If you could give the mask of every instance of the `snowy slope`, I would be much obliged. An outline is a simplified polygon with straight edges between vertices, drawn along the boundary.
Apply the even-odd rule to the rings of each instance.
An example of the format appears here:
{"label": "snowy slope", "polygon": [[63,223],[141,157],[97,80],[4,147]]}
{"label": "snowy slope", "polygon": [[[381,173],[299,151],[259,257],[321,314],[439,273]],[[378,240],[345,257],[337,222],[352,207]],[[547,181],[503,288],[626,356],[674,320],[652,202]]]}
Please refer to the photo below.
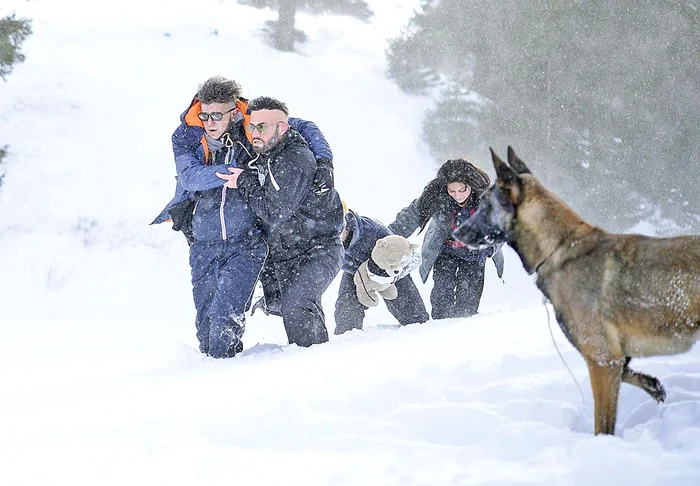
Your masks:
{"label": "snowy slope", "polygon": [[[430,100],[408,97],[383,76],[386,39],[397,34],[419,1],[374,0],[375,18],[368,24],[350,18],[298,16],[298,24],[310,38],[295,54],[276,52],[265,44],[261,28],[277,14],[222,1],[125,0],[113,5],[89,4],[76,0],[9,0],[0,7],[0,17],[12,9],[33,19],[34,33],[25,44],[26,59],[0,87],[0,141],[11,145],[4,186],[0,190],[0,362],[2,395],[0,421],[0,483],[12,485],[234,484],[377,485],[459,484],[700,485],[700,352],[696,349],[683,356],[640,361],[638,367],[660,377],[670,396],[660,407],[637,389],[622,387],[617,438],[592,436],[592,399],[585,366],[552,322],[554,337],[583,390],[583,398],[554,348],[540,294],[509,249],[503,283],[489,265],[480,315],[467,320],[447,320],[400,328],[384,308],[368,311],[365,330],[331,338],[331,342],[304,350],[287,344],[280,319],[256,315],[248,321],[244,353],[232,360],[212,361],[197,353],[185,239],[165,226],[147,225],[172,195],[175,179],[169,138],[198,84],[215,73],[238,78],[248,98],[268,94],[287,101],[293,113],[318,123],[334,149],[338,190],[353,209],[389,223],[435,173],[420,137],[420,115]],[[323,298],[330,330],[337,281]],[[431,284],[419,286],[427,301]]]}

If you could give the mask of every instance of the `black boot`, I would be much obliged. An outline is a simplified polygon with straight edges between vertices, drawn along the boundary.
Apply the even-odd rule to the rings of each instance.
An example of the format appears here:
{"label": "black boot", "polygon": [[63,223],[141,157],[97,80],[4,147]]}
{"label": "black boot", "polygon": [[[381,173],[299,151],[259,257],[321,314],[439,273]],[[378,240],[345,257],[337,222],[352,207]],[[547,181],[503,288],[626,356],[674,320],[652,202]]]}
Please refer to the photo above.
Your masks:
{"label": "black boot", "polygon": [[265,298],[266,297],[262,296],[252,305],[251,310],[251,316],[254,315],[255,311],[259,309],[266,315],[270,315],[265,302]]}
{"label": "black boot", "polygon": [[237,354],[243,351],[243,345],[242,341],[239,340],[234,343],[230,344],[227,350],[222,357],[225,358],[231,358],[235,356]]}
{"label": "black boot", "polygon": [[267,299],[263,295],[252,305],[251,310],[251,317],[255,312],[256,310],[260,309],[266,316],[271,314],[276,316],[281,317],[280,305],[279,300],[275,300],[268,304]]}

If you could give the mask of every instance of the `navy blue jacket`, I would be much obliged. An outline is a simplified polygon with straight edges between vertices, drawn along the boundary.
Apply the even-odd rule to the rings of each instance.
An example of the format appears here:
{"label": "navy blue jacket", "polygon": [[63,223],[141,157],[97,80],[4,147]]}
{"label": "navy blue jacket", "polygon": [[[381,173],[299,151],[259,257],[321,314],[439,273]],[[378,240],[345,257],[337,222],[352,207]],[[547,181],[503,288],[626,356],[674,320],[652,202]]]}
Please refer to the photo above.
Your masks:
{"label": "navy blue jacket", "polygon": [[[318,164],[303,137],[291,128],[284,135],[281,142],[269,153],[255,156],[244,165],[247,169],[237,179],[238,188],[245,197],[253,211],[263,221],[272,260],[278,262],[294,258],[313,248],[340,245],[339,236],[343,227],[343,211],[339,195],[333,188],[326,194],[320,195],[311,190]],[[238,149],[236,160],[241,164],[245,158],[252,156],[252,150]]]}
{"label": "navy blue jacket", "polygon": [[357,271],[360,265],[371,258],[371,253],[376,243],[376,241],[391,234],[391,233],[383,224],[376,220],[363,216],[359,215],[350,209],[345,215],[345,222],[348,233],[349,240],[344,240],[345,254],[342,269],[344,271],[353,274]]}
{"label": "navy blue jacket", "polygon": [[[173,229],[183,231],[187,237],[202,241],[210,241],[233,238],[251,238],[258,234],[261,226],[259,220],[250,209],[247,203],[236,189],[224,189],[224,180],[217,177],[216,172],[228,174],[227,166],[237,167],[239,162],[237,147],[242,147],[246,142],[242,119],[233,124],[222,140],[228,136],[231,142],[216,154],[209,153],[204,138],[204,128],[196,116],[202,105],[194,99],[190,106],[181,116],[181,123],[172,136],[172,140],[177,172],[175,196],[154,220],[152,224],[173,220]],[[332,152],[322,133],[314,123],[296,118],[289,118],[290,126],[298,129],[309,142],[316,158],[332,160]]]}
{"label": "navy blue jacket", "polygon": [[224,188],[225,181],[216,176],[216,173],[228,174],[227,166],[236,166],[231,159],[233,152],[233,142],[225,135],[221,138],[229,142],[217,152],[209,153],[208,148],[203,140],[204,130],[200,123],[192,125],[193,111],[201,110],[199,102],[192,104],[188,110],[181,115],[181,124],[173,133],[172,142],[177,174],[178,185],[183,189],[181,196],[186,198],[193,197],[195,202],[191,223],[192,237],[198,241],[218,241],[222,240],[247,241],[262,237],[260,223],[237,190]]}

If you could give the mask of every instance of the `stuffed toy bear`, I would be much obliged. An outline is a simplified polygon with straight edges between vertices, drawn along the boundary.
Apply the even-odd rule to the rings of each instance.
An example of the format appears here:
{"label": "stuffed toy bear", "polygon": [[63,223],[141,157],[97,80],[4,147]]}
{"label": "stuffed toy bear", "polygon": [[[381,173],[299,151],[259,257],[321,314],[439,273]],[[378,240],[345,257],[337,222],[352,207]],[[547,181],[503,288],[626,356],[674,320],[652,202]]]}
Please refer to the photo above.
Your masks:
{"label": "stuffed toy bear", "polygon": [[393,300],[398,296],[394,282],[406,274],[405,270],[412,264],[418,245],[410,243],[406,238],[398,235],[389,235],[383,238],[378,239],[371,253],[371,258],[362,263],[354,275],[354,281],[359,302],[366,307],[378,306],[380,294],[384,299]]}

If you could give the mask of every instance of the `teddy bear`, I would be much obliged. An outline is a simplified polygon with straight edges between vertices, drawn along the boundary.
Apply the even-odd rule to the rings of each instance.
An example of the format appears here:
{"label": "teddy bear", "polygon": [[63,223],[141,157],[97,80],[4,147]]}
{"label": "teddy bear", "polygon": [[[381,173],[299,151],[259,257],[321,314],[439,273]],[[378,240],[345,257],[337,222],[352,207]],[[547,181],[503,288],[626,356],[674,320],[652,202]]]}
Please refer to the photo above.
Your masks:
{"label": "teddy bear", "polygon": [[403,236],[395,235],[390,235],[377,240],[372,250],[370,259],[362,263],[354,275],[357,297],[360,303],[367,307],[377,306],[379,301],[378,294],[389,301],[396,298],[398,294],[394,283],[402,274],[406,268],[411,263],[418,245],[411,243]]}

